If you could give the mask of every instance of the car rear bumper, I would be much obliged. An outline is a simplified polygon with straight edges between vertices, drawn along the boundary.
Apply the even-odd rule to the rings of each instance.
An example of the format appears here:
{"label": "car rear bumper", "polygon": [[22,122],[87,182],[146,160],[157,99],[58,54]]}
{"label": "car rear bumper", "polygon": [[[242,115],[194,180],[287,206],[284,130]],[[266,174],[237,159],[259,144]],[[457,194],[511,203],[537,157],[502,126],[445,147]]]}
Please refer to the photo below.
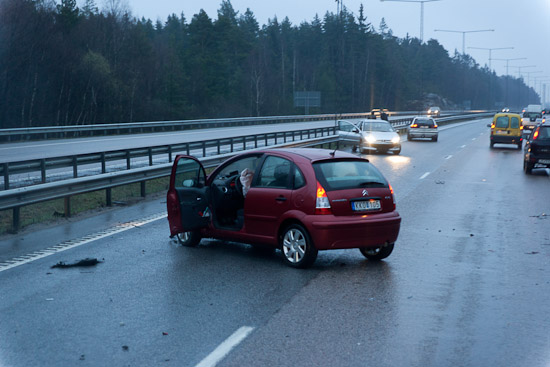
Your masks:
{"label": "car rear bumper", "polygon": [[412,138],[431,138],[439,136],[437,131],[421,130],[411,130],[408,132],[408,136]]}
{"label": "car rear bumper", "polygon": [[513,144],[517,144],[521,142],[523,138],[520,134],[520,136],[508,135],[491,135],[490,139],[492,143]]}
{"label": "car rear bumper", "polygon": [[397,239],[400,227],[401,219],[398,211],[387,213],[358,216],[352,216],[316,215],[310,223],[309,233],[312,235],[313,242],[318,250],[359,248],[370,247],[377,247],[387,242],[394,243]]}

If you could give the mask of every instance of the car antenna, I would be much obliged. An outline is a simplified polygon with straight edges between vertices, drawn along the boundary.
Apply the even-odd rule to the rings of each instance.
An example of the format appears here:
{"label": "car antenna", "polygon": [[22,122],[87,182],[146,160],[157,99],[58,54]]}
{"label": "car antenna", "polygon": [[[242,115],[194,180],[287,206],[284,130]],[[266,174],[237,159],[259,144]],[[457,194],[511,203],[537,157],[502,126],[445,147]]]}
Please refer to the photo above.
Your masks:
{"label": "car antenna", "polygon": [[335,156],[335,152],[337,151],[337,147],[335,150],[329,153],[334,159]]}

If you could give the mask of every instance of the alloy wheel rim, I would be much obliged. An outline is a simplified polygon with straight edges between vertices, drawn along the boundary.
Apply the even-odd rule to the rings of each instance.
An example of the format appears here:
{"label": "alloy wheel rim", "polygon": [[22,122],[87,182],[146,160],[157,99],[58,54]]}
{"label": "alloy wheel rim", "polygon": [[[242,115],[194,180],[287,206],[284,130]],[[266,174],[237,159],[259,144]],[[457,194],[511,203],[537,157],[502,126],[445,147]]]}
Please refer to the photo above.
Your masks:
{"label": "alloy wheel rim", "polygon": [[296,229],[291,229],[285,233],[283,240],[283,251],[286,258],[289,262],[293,263],[297,263],[301,261],[305,255],[306,247],[307,246],[306,241],[304,234],[300,231]]}

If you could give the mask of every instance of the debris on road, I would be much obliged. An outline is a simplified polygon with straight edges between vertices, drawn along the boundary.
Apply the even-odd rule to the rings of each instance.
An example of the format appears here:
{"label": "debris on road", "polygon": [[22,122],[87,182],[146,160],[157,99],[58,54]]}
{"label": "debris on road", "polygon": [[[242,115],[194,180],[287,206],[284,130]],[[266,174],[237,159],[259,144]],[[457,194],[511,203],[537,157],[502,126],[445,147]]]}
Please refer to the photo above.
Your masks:
{"label": "debris on road", "polygon": [[67,263],[61,261],[50,267],[53,268],[58,268],[79,267],[83,267],[94,266],[104,261],[100,261],[96,259],[98,258],[87,258],[71,263],[67,264]]}

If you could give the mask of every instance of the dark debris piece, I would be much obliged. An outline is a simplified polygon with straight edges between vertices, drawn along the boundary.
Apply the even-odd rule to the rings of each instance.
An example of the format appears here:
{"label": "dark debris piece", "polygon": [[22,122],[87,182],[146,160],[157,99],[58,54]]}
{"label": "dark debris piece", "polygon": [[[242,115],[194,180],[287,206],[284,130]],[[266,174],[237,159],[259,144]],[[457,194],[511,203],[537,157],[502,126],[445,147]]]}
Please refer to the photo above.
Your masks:
{"label": "dark debris piece", "polygon": [[66,263],[61,261],[50,267],[53,268],[59,268],[78,267],[85,267],[94,266],[104,261],[100,261],[96,258],[87,258],[71,263]]}

